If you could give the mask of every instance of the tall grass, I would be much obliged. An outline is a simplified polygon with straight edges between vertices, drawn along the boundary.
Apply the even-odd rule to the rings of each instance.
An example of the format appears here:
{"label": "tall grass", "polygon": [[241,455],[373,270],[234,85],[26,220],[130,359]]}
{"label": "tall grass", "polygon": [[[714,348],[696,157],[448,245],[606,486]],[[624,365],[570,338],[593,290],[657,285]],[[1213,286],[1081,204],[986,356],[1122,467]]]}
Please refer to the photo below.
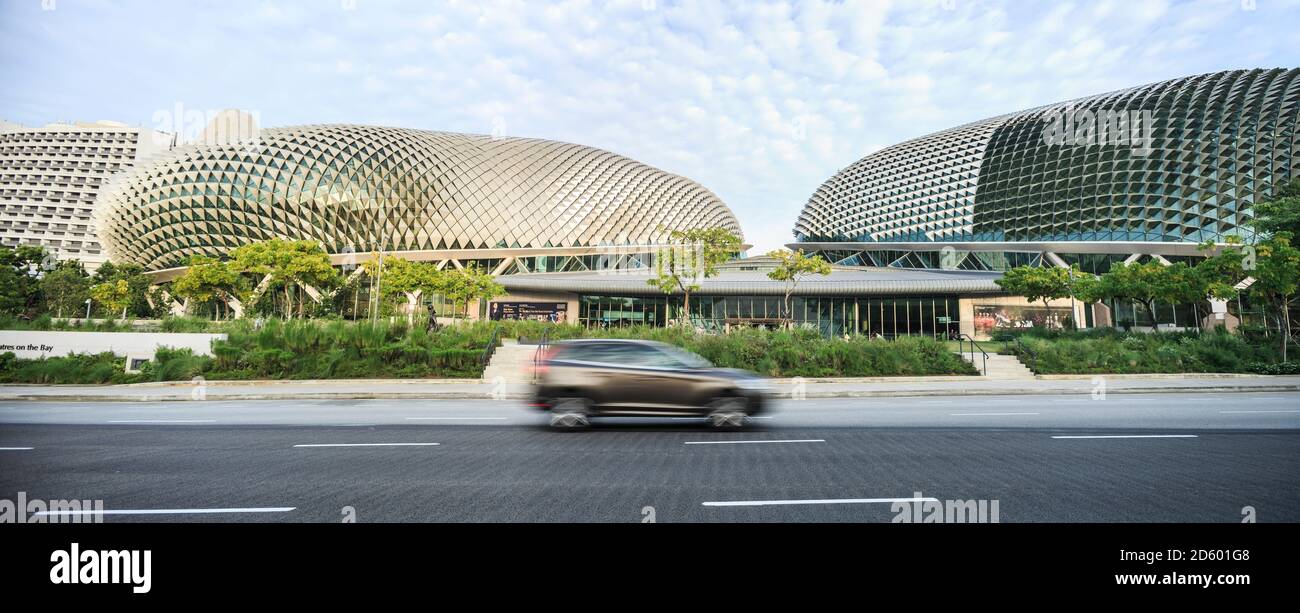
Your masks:
{"label": "tall grass", "polygon": [[1178,332],[1125,333],[1115,330],[1108,329],[1019,335],[1019,339],[1029,351],[1019,351],[1023,361],[1033,360],[1035,371],[1045,374],[1089,374],[1196,373],[1285,372],[1289,367],[1264,367],[1268,363],[1278,361],[1278,351],[1272,344],[1253,343],[1242,337],[1219,330],[1205,333]]}

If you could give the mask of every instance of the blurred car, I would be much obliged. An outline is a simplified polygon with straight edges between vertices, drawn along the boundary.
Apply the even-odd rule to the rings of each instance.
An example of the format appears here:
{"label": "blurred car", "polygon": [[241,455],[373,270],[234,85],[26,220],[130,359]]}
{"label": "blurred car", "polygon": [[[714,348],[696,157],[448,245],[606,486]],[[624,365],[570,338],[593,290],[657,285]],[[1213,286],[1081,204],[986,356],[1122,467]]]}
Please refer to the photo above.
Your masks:
{"label": "blurred car", "polygon": [[538,364],[532,406],[551,413],[551,426],[565,428],[585,427],[592,416],[706,416],[712,426],[720,428],[739,428],[749,416],[763,412],[767,407],[769,385],[763,377],[749,371],[716,367],[702,357],[674,346],[652,341],[609,339],[584,339],[557,343],[550,346]]}

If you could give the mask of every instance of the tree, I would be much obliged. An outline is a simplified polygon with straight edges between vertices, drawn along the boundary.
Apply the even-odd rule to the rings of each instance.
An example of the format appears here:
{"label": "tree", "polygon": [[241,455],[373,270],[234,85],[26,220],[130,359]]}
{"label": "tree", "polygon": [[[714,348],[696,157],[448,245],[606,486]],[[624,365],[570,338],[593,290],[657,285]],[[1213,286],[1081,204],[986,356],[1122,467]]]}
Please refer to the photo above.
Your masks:
{"label": "tree", "polygon": [[1156,326],[1155,306],[1160,302],[1174,304],[1198,302],[1206,299],[1210,292],[1206,278],[1196,270],[1181,262],[1167,265],[1156,260],[1145,263],[1117,263],[1092,286],[1087,289],[1092,299],[1130,300],[1142,304],[1152,321],[1152,325]]}
{"label": "tree", "polygon": [[1032,302],[1041,301],[1045,308],[1050,308],[1050,301],[1076,296],[1075,283],[1082,282],[1085,288],[1084,292],[1091,291],[1092,287],[1086,279],[1092,276],[1074,267],[1068,269],[1054,266],[1048,267],[1020,266],[1006,271],[995,283],[1010,294],[1022,296]]}
{"label": "tree", "polygon": [[1300,235],[1300,178],[1296,178],[1274,190],[1274,195],[1270,200],[1257,203],[1252,207],[1254,218],[1249,224],[1267,237],[1282,232],[1288,232],[1293,237]]}
{"label": "tree", "polygon": [[1254,247],[1242,247],[1238,237],[1228,236],[1226,246],[1221,246],[1211,240],[1200,244],[1199,249],[1208,254],[1193,266],[1195,274],[1200,277],[1199,283],[1204,287],[1208,298],[1218,300],[1233,300],[1241,293],[1236,286],[1249,277],[1249,273],[1245,270],[1246,250],[1254,251]]}
{"label": "tree", "polygon": [[234,298],[245,285],[241,276],[228,263],[206,256],[194,256],[189,259],[187,271],[174,281],[171,288],[173,294],[198,304],[204,304],[215,299],[219,299],[216,305],[216,316],[221,319],[221,303]]}
{"label": "tree", "polygon": [[[436,293],[443,282],[443,277],[448,274],[438,270],[434,264],[425,262],[416,262],[392,256],[384,258],[382,292],[388,296],[400,294],[406,296],[408,307],[408,323],[414,325],[414,314],[421,295]],[[367,274],[376,277],[378,270],[378,259],[374,258],[363,264]]]}
{"label": "tree", "polygon": [[505,288],[488,273],[480,271],[474,264],[466,268],[441,271],[439,275],[436,290],[455,305],[463,304],[467,307],[469,302],[475,300],[489,300],[506,293]]}
{"label": "tree", "polygon": [[95,283],[115,282],[120,279],[128,282],[130,297],[129,312],[136,316],[149,317],[154,315],[155,308],[151,306],[147,295],[154,281],[144,274],[144,268],[138,264],[128,263],[119,265],[111,262],[105,262],[98,267],[93,278]]}
{"label": "tree", "polygon": [[690,304],[690,294],[700,289],[700,280],[717,276],[719,265],[736,255],[742,247],[740,238],[725,228],[699,228],[685,231],[673,230],[669,232],[669,247],[660,251],[655,258],[656,276],[646,282],[668,295],[679,290],[684,296],[682,315],[683,323],[689,322]]}
{"label": "tree", "polygon": [[777,267],[766,274],[770,279],[785,282],[785,288],[783,302],[783,317],[788,324],[793,322],[790,303],[791,297],[799,281],[808,276],[815,275],[829,275],[832,271],[831,265],[819,256],[807,256],[802,252],[782,249],[771,251],[767,255],[779,261]]}
{"label": "tree", "polygon": [[1282,231],[1256,245],[1256,261],[1254,267],[1247,270],[1256,281],[1249,288],[1250,292],[1260,294],[1271,304],[1278,308],[1282,340],[1281,355],[1282,361],[1287,361],[1287,349],[1291,339],[1290,310],[1290,303],[1297,291],[1297,286],[1300,282],[1300,251],[1291,245],[1292,234]]}
{"label": "tree", "polygon": [[90,292],[92,299],[104,306],[107,311],[111,313],[121,311],[120,319],[126,319],[131,300],[131,289],[129,283],[124,279],[101,283],[91,287]]}
{"label": "tree", "polygon": [[[230,253],[230,268],[236,272],[252,274],[258,277],[257,286],[267,282],[267,290],[283,289],[284,306],[283,313],[286,318],[294,317],[294,289],[307,286],[320,290],[336,287],[341,281],[339,272],[332,266],[328,256],[318,242],[310,240],[290,241],[279,238],[238,247]],[[303,305],[301,300],[298,306],[299,316],[303,310]]]}
{"label": "tree", "polygon": [[56,317],[63,318],[65,313],[74,314],[78,313],[89,296],[90,281],[80,267],[66,266],[61,266],[43,276],[39,283],[41,291],[45,298],[46,308],[54,313]]}
{"label": "tree", "polygon": [[28,315],[37,310],[41,297],[38,279],[43,267],[47,267],[52,263],[51,256],[40,246],[21,245],[13,249],[0,247],[0,313],[15,315]]}

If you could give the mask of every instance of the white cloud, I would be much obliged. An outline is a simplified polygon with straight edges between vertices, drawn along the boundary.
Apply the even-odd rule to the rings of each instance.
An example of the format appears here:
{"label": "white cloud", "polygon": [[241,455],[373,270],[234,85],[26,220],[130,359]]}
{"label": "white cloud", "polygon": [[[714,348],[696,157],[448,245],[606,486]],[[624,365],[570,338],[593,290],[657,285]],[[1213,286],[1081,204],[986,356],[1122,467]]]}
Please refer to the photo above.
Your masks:
{"label": "white cloud", "polygon": [[[116,5],[88,5],[46,16],[26,3],[0,4],[0,82],[0,116],[35,123],[64,118],[109,117],[146,122],[153,110],[180,100],[191,108],[257,108],[268,122],[284,124],[342,121],[485,133],[503,120],[510,135],[560,139],[602,147],[693,178],[719,194],[737,212],[759,253],[788,242],[795,217],[810,194],[837,170],[886,145],[981,118],[1069,98],[1185,75],[1222,69],[1293,65],[1300,52],[1295,32],[1297,0],[1260,0],[1257,11],[1244,11],[1236,1],[1101,0],[1096,2],[815,0],[804,1],[700,0],[531,1],[361,2],[351,11],[277,0],[237,1],[164,11],[140,0]],[[130,47],[115,44],[127,24],[151,24]],[[184,32],[182,44],[157,32]],[[87,90],[111,92],[109,96],[77,96]]]}

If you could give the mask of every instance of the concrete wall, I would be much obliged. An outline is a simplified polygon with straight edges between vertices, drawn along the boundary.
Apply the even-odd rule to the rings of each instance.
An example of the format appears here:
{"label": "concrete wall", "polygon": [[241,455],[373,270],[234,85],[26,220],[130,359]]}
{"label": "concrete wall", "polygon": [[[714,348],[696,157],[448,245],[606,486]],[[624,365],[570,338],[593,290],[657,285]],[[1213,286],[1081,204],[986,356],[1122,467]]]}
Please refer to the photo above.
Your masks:
{"label": "concrete wall", "polygon": [[0,330],[0,353],[11,352],[21,359],[35,359],[73,354],[93,354],[109,352],[122,356],[152,358],[158,347],[189,348],[197,355],[211,355],[211,344],[214,339],[226,339],[226,334],[188,333],[87,332],[43,331],[24,331]]}

